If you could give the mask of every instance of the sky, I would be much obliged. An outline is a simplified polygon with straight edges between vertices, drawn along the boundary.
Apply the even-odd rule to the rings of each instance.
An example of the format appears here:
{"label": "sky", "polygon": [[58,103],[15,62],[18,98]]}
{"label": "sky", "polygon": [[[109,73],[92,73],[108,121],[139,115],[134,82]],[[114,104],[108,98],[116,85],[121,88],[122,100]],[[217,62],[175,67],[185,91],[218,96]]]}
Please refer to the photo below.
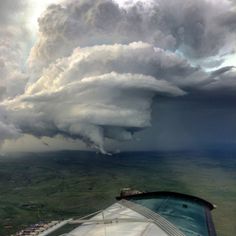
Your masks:
{"label": "sky", "polygon": [[172,150],[213,147],[233,146],[236,141],[235,109],[236,73],[236,44],[236,2],[232,0],[152,0],[148,1],[116,0],[16,0],[6,1],[0,0],[0,136],[1,152],[18,151],[43,151],[69,149],[98,150],[103,153],[114,152],[125,150]]}

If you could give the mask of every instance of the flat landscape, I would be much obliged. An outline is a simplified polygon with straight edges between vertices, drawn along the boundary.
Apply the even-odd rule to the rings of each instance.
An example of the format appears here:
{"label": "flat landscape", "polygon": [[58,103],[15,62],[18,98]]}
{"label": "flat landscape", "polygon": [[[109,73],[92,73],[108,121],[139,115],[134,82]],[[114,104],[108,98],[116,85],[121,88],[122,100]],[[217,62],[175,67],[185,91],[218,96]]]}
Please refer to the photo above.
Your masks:
{"label": "flat landscape", "polygon": [[85,215],[108,206],[113,203],[121,188],[126,187],[132,187],[137,189],[151,191],[168,190],[191,194],[204,198],[218,206],[212,213],[218,236],[229,236],[236,235],[236,190],[235,186],[236,180],[236,152],[207,151],[197,152],[171,152],[167,153],[155,152],[132,152],[122,153],[111,156],[105,156],[91,152],[67,151],[59,152],[5,155],[0,157],[0,236],[7,236],[31,224],[42,221],[63,219]]}

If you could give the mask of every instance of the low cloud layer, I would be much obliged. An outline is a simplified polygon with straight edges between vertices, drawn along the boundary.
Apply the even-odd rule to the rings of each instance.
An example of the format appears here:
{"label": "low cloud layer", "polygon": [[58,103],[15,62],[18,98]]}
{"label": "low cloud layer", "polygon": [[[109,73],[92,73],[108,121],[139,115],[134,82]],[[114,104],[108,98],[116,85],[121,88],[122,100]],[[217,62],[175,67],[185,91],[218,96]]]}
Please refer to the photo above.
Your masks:
{"label": "low cloud layer", "polygon": [[[38,137],[62,135],[66,138],[81,139],[88,145],[99,149],[105,153],[104,145],[107,138],[122,141],[132,139],[135,132],[151,126],[152,103],[155,96],[168,97],[184,96],[186,94],[204,96],[212,94],[223,95],[234,94],[236,87],[234,66],[229,66],[214,68],[210,71],[205,69],[211,64],[219,66],[224,60],[225,55],[230,55],[234,50],[235,30],[233,26],[235,10],[232,2],[225,0],[220,2],[207,0],[191,1],[184,1],[180,0],[131,3],[122,7],[112,0],[82,1],[71,0],[49,6],[39,19],[39,31],[37,39],[27,59],[25,55],[25,39],[27,31],[23,28],[17,31],[18,22],[2,15],[1,24],[5,25],[0,33],[2,42],[0,61],[1,69],[0,102],[0,140],[15,138],[25,134],[29,134]],[[4,8],[20,14],[24,5],[22,1],[14,10],[6,4]]]}

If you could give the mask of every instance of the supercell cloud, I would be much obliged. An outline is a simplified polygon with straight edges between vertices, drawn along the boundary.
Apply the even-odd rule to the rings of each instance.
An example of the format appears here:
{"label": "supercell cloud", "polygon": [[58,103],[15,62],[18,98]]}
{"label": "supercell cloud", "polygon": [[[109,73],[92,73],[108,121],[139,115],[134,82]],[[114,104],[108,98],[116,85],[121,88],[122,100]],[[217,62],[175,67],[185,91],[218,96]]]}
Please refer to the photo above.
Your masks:
{"label": "supercell cloud", "polygon": [[[133,130],[138,130],[150,126],[151,114],[151,107],[152,99],[156,94],[174,96],[182,95],[186,93],[176,86],[166,80],[154,76],[148,68],[151,62],[153,67],[174,68],[178,65],[186,66],[184,62],[181,63],[175,56],[170,53],[166,53],[161,50],[155,50],[151,45],[139,42],[126,45],[117,44],[109,45],[94,46],[83,48],[76,48],[73,52],[71,56],[58,59],[42,72],[41,77],[32,83],[28,84],[24,94],[6,102],[9,112],[14,116],[18,116],[21,112],[24,117],[20,123],[18,123],[20,129],[39,136],[61,134],[69,137],[80,138],[88,144],[98,148],[103,152],[104,138],[108,137],[114,139],[123,140],[127,140],[131,139]],[[144,69],[141,74],[140,67]],[[33,117],[37,120],[31,121]],[[38,114],[37,117],[31,115]],[[19,116],[15,122],[19,121]],[[154,69],[153,74],[156,73]]]}
{"label": "supercell cloud", "polygon": [[20,15],[26,2],[18,1],[14,8],[6,4],[2,6],[1,23],[0,69],[1,73],[0,98],[0,140],[13,139],[25,134],[30,134],[38,137],[62,135],[66,138],[79,139],[105,153],[106,138],[121,141],[130,140],[135,132],[151,126],[151,119],[153,98],[161,96],[177,97],[191,94],[202,96],[212,94],[233,94],[236,88],[235,77],[235,68],[231,66],[222,66],[225,58],[234,53],[235,28],[233,23],[236,17],[235,7],[231,1],[208,0],[190,1],[177,0],[169,1],[160,0],[147,2],[131,2],[125,5],[118,5],[116,1],[106,0],[68,0],[48,7],[38,20],[39,30],[35,42],[27,56],[26,51],[31,40],[27,40],[27,30],[23,28],[19,29],[17,20],[7,17],[15,12]]}

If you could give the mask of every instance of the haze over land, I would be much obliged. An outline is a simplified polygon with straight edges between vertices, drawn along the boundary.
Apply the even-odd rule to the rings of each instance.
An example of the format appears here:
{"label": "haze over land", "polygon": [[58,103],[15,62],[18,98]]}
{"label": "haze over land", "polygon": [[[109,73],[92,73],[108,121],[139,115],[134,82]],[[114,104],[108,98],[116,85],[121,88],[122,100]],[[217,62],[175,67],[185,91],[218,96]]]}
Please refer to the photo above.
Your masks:
{"label": "haze over land", "polygon": [[66,148],[95,148],[101,151],[121,149],[177,149],[221,145],[234,145],[236,140],[235,111],[236,70],[235,66],[236,6],[234,1],[226,0],[211,0],[185,1],[181,0],[131,1],[91,0],[43,1],[39,4],[34,0],[0,1],[0,38],[1,42],[0,51],[0,140],[2,144],[2,151],[47,150]]}
{"label": "haze over land", "polygon": [[[1,191],[0,198],[0,235],[8,236],[28,225],[43,221],[65,219],[82,216],[105,208],[114,202],[122,187],[132,187],[136,189],[152,191],[176,191],[201,197],[217,205],[216,209],[212,211],[214,223],[217,231],[217,235],[224,236],[236,235],[235,223],[236,219],[235,213],[236,209],[235,199],[236,191],[235,185],[236,175],[236,166],[235,151],[212,151],[208,150],[203,152],[127,152],[116,154],[111,158],[106,158],[102,155],[93,152],[73,151],[68,151],[26,154],[17,154],[0,157],[0,187]],[[9,225],[13,228],[3,227]]]}

